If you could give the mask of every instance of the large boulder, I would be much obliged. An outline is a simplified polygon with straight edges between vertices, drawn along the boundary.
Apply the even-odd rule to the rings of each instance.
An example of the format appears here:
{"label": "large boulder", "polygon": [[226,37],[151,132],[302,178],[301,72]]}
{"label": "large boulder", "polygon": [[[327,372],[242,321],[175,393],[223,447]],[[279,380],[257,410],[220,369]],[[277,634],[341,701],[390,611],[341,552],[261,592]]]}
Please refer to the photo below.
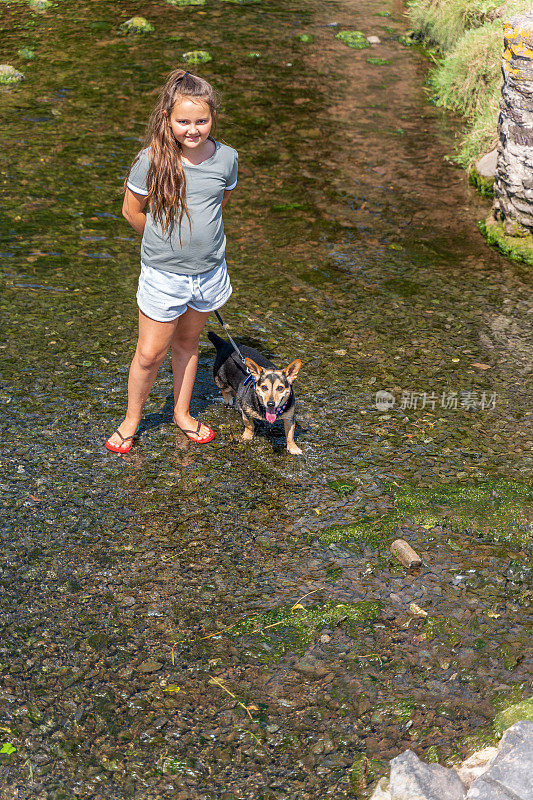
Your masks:
{"label": "large boulder", "polygon": [[465,800],[465,788],[455,771],[448,769],[437,764],[427,764],[421,761],[412,750],[408,750],[391,760],[390,786],[391,800]]}
{"label": "large boulder", "polygon": [[526,720],[521,720],[507,730],[501,740],[498,753],[491,762],[488,770],[471,785],[467,795],[467,800],[518,800],[533,800],[533,722]]}
{"label": "large boulder", "polygon": [[493,759],[498,753],[497,747],[487,747],[474,753],[469,757],[459,766],[455,768],[459,777],[467,788],[488,769]]}

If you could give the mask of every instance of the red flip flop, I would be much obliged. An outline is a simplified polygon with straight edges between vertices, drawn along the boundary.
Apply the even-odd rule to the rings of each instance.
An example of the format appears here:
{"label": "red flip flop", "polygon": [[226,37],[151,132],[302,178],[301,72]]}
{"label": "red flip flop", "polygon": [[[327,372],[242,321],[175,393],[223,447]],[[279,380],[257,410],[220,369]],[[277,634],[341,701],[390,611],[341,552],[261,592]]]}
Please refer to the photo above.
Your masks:
{"label": "red flip flop", "polygon": [[199,419],[198,425],[196,430],[187,430],[182,428],[178,425],[179,429],[186,435],[189,440],[195,443],[201,444],[205,444],[213,440],[215,436],[215,432],[208,426],[204,426],[208,428],[208,433],[204,437],[198,438],[191,438],[190,433],[199,437],[199,433],[201,428],[202,423]]}
{"label": "red flip flop", "polygon": [[[136,435],[137,431],[132,435],[128,437],[123,436],[118,429],[112,435],[112,436],[116,434],[120,437],[122,441],[120,445],[111,444],[110,439],[105,443],[105,447],[110,451],[115,453],[124,454],[128,453],[131,449],[133,445],[133,441]],[[127,442],[129,443],[124,446],[123,444]]]}

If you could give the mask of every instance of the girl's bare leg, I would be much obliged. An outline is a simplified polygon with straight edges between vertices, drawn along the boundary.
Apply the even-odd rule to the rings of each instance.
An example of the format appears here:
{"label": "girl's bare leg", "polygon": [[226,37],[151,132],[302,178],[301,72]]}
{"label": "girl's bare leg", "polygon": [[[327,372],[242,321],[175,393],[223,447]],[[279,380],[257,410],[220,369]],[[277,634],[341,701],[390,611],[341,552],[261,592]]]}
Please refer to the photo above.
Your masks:
{"label": "girl's bare leg", "polygon": [[[123,437],[128,437],[134,434],[140,422],[144,405],[155,380],[159,368],[167,353],[180,318],[171,322],[158,322],[151,319],[139,311],[139,336],[136,351],[130,368],[128,386],[128,406],[125,419],[118,428]],[[113,433],[109,441],[117,446],[121,445],[120,437]]]}
{"label": "girl's bare leg", "polygon": [[[180,317],[172,337],[172,363],[174,387],[174,418],[179,427],[189,431],[196,431],[198,421],[191,417],[189,409],[198,363],[198,347],[199,339],[209,316],[209,312],[200,312],[188,307],[186,312]],[[197,438],[194,434],[189,434],[191,439],[206,437],[208,431],[207,426],[202,425]]]}

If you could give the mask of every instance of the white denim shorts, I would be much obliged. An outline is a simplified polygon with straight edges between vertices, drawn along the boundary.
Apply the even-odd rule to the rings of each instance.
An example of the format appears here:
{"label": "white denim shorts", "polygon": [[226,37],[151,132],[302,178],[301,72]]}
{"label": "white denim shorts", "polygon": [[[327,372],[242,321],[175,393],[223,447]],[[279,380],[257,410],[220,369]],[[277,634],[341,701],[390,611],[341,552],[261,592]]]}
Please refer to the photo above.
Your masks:
{"label": "white denim shorts", "polygon": [[164,322],[174,321],[189,308],[203,312],[214,311],[223,305],[230,297],[232,290],[225,259],[221,265],[207,272],[194,275],[186,275],[152,268],[141,262],[141,273],[139,279],[137,294],[137,302],[140,309],[144,314],[155,321]]}

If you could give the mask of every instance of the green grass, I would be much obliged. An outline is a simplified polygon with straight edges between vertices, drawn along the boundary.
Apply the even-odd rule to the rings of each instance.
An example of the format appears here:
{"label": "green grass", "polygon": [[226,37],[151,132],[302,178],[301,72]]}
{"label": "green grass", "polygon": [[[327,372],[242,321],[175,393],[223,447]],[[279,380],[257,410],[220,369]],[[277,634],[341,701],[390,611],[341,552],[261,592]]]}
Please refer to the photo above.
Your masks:
{"label": "green grass", "polygon": [[438,105],[454,110],[467,118],[468,126],[458,146],[454,161],[466,168],[495,146],[497,133],[497,119],[501,82],[501,59],[503,51],[503,20],[516,13],[530,10],[530,2],[526,0],[439,0],[413,0],[409,5],[409,14],[414,31],[423,37],[426,43],[437,46],[442,54],[441,60],[431,74],[430,81]]}
{"label": "green grass", "polygon": [[414,29],[423,35],[425,39],[435,44],[445,51],[453,49],[463,34],[469,29],[479,27],[503,5],[502,0],[414,0],[408,4],[410,18]]}

